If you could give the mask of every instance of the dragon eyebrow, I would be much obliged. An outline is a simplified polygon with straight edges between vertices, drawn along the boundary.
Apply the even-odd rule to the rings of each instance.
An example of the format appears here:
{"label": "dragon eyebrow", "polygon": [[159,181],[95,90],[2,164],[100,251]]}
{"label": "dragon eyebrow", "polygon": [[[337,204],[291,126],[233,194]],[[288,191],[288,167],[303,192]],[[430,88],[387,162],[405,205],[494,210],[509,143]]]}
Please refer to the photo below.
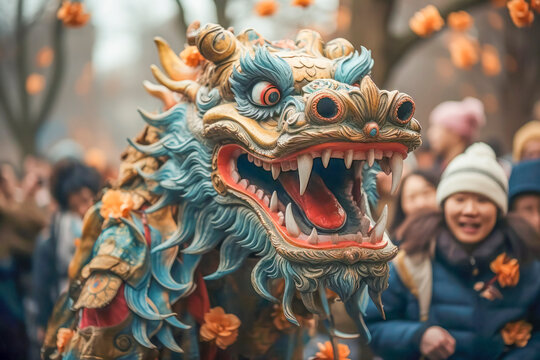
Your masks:
{"label": "dragon eyebrow", "polygon": [[[238,112],[244,116],[253,118],[257,120],[262,120],[281,112],[285,102],[283,100],[294,92],[294,79],[292,70],[288,63],[281,58],[272,55],[268,50],[266,46],[255,48],[255,53],[253,57],[248,53],[240,59],[240,71],[234,68],[233,73],[230,79],[231,89],[235,96]],[[249,95],[251,92],[251,86],[258,81],[267,81],[277,86],[281,93],[281,101],[273,106],[267,107],[259,106],[253,103]]]}
{"label": "dragon eyebrow", "polygon": [[334,76],[335,80],[352,85],[362,79],[364,76],[369,74],[373,66],[374,62],[371,56],[371,51],[362,46],[360,55],[357,50],[345,57],[340,58],[336,60],[336,64]]}

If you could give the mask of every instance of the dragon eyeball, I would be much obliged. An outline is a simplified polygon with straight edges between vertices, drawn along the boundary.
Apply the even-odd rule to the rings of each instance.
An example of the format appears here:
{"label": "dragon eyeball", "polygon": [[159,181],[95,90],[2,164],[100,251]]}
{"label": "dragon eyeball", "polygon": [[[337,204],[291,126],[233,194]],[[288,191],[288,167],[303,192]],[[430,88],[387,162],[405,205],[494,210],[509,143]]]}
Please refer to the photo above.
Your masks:
{"label": "dragon eyeball", "polygon": [[251,100],[256,104],[262,106],[272,106],[278,103],[281,97],[281,93],[279,89],[273,84],[269,82],[265,81],[260,81],[255,84],[252,88],[251,93]]}

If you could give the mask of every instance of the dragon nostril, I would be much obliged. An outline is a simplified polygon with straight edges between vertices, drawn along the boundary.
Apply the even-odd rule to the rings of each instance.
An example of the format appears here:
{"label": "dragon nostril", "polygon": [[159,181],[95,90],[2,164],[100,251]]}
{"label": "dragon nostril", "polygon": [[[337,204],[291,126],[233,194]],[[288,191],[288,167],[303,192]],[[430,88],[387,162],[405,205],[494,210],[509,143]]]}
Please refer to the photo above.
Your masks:
{"label": "dragon nostril", "polygon": [[407,100],[407,101],[402,102],[399,106],[397,110],[397,120],[403,123],[408,122],[411,118],[413,114],[414,110],[414,105],[411,101]]}
{"label": "dragon nostril", "polygon": [[331,119],[335,117],[337,115],[338,111],[338,106],[334,100],[332,98],[328,97],[323,97],[318,100],[316,107],[316,110],[319,115],[323,118]]}

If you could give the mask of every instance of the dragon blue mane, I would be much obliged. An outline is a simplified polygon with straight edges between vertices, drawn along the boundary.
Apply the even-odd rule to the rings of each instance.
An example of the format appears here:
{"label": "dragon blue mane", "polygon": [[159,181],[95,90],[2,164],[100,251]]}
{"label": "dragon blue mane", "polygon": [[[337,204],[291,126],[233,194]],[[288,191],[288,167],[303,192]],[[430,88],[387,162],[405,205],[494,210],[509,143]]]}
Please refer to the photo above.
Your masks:
{"label": "dragon blue mane", "polygon": [[[125,291],[126,302],[133,313],[132,331],[136,340],[145,347],[154,348],[152,337],[157,338],[162,345],[174,351],[182,352],[172,335],[172,328],[187,330],[189,326],[179,321],[171,309],[172,304],[192,293],[195,287],[194,274],[203,254],[219,246],[220,256],[219,266],[214,273],[206,276],[205,281],[218,279],[239,269],[248,255],[254,254],[261,258],[252,272],[252,281],[257,292],[270,301],[278,302],[267,287],[270,279],[284,278],[285,288],[282,304],[285,315],[292,322],[298,324],[292,312],[292,298],[297,287],[311,285],[298,283],[305,280],[299,277],[293,265],[279,255],[269,241],[267,231],[252,209],[236,200],[232,200],[217,193],[211,182],[211,163],[212,149],[196,139],[189,129],[186,120],[186,104],[178,104],[160,115],[140,111],[141,116],[148,124],[161,130],[160,140],[150,145],[142,145],[130,141],[131,145],[139,151],[154,157],[168,156],[168,160],[155,173],[147,174],[139,170],[140,175],[157,183],[152,191],[161,196],[159,201],[145,211],[150,213],[172,204],[179,204],[178,229],[170,236],[164,240],[158,231],[151,227],[150,266],[142,281],[136,287],[126,284]],[[356,279],[349,279],[345,291],[340,284],[334,284],[330,281],[326,285],[346,299],[357,290]],[[368,193],[371,202],[376,200],[373,184],[376,173],[375,169],[364,169],[365,182],[372,184]],[[133,222],[127,222],[132,231],[143,238],[144,228],[140,220],[134,217]],[[339,271],[330,267],[320,268],[314,267],[313,272]],[[342,277],[347,274],[336,274],[337,278]]]}

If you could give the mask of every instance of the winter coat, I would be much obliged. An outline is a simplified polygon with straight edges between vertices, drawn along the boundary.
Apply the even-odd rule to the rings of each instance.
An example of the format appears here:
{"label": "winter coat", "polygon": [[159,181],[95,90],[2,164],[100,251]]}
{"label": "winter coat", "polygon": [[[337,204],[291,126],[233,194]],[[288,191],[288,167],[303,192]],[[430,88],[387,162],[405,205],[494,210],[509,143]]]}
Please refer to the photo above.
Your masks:
{"label": "winter coat", "polygon": [[[374,352],[385,359],[419,359],[421,355],[419,349],[422,336],[428,327],[439,326],[447,330],[456,340],[455,353],[448,359],[540,359],[540,263],[535,261],[520,265],[520,279],[515,287],[502,287],[496,284],[504,298],[491,301],[481,296],[473,287],[480,281],[487,282],[495,276],[489,265],[499,254],[505,252],[514,258],[507,231],[496,228],[491,235],[476,247],[470,254],[446,231],[438,236],[434,256],[431,260],[431,295],[427,320],[420,321],[420,311],[418,299],[408,288],[398,274],[395,263],[391,265],[388,289],[381,295],[387,320],[383,321],[374,305],[370,304],[367,310],[366,322],[372,335],[371,345]],[[508,323],[524,319],[533,325],[530,339],[525,347],[505,346],[500,330]]]}

